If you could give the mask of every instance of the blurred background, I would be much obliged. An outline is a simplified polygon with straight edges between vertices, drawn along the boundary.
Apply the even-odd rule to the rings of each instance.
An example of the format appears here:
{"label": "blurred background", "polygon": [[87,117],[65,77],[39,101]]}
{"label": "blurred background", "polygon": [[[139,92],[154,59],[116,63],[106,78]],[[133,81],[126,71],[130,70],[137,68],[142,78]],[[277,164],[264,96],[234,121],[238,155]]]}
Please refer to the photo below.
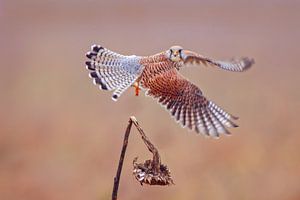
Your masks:
{"label": "blurred background", "polygon": [[[113,182],[125,129],[130,115],[135,115],[148,136],[160,151],[163,163],[168,164],[176,185],[168,187],[157,187],[141,186],[132,175],[132,160],[136,155],[142,161],[151,157],[135,130],[132,132],[122,174],[119,193],[119,199],[237,199],[250,200],[254,199],[291,200],[300,199],[300,145],[299,122],[300,100],[299,65],[300,1],[258,1],[187,0],[157,1],[136,0],[124,1],[70,1],[51,0],[37,1],[32,0],[20,1],[0,0],[0,61],[0,198],[4,200],[17,200],[110,199]],[[166,111],[150,98],[134,97],[134,89],[130,88],[116,103],[111,100],[111,93],[99,90],[92,83],[85,68],[85,54],[95,42],[122,54],[150,55],[167,49],[176,44],[216,59],[229,59],[233,57],[249,56],[255,58],[256,63],[252,69],[244,73],[231,73],[217,69],[200,66],[181,69],[182,73],[202,89],[206,96],[231,113],[240,117],[239,128],[232,130],[232,137],[222,135],[218,140],[201,136],[182,128],[176,124]]]}

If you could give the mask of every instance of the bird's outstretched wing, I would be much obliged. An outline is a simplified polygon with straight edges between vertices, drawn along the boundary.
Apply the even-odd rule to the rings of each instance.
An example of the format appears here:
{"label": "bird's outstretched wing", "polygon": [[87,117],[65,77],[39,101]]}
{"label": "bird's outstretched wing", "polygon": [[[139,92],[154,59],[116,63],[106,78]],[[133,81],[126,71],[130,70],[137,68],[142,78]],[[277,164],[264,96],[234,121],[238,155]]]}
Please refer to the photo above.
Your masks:
{"label": "bird's outstretched wing", "polygon": [[184,50],[184,63],[195,63],[199,64],[203,63],[205,65],[212,65],[229,71],[240,72],[244,71],[250,68],[254,63],[254,59],[251,59],[246,57],[239,59],[228,61],[216,61],[212,59],[208,58],[204,56],[188,50]]}
{"label": "bird's outstretched wing", "polygon": [[218,137],[220,133],[230,134],[227,128],[238,126],[232,121],[237,119],[237,118],[226,112],[215,104],[204,97],[200,89],[179,74],[176,69],[171,69],[155,77],[155,78],[148,82],[147,95],[157,98],[159,103],[166,107],[173,117],[184,126],[207,135]]}

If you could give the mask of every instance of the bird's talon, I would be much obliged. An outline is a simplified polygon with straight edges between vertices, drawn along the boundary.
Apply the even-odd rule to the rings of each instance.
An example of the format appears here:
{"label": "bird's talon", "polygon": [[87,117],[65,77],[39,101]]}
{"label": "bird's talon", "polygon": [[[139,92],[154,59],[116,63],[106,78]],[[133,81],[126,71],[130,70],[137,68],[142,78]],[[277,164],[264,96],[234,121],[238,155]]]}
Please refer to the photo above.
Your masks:
{"label": "bird's talon", "polygon": [[140,90],[138,82],[136,82],[134,83],[135,91],[135,96],[139,96],[139,90]]}

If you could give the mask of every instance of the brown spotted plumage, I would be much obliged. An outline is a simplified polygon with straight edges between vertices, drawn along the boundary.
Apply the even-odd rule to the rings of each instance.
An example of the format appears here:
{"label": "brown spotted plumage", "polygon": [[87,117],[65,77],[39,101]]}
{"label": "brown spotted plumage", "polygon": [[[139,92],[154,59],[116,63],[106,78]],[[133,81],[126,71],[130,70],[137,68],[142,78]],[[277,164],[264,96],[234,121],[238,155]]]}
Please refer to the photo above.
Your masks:
{"label": "brown spotted plumage", "polygon": [[231,71],[241,72],[249,68],[254,63],[254,59],[244,58],[237,60],[233,60],[228,62],[222,61],[216,61],[188,50],[184,50],[179,46],[174,46],[164,52],[151,56],[146,57],[136,56],[125,56],[115,53],[97,45],[92,45],[92,51],[86,54],[89,59],[86,63],[87,67],[90,71],[90,77],[94,79],[94,83],[104,90],[114,90],[113,96],[113,100],[117,100],[118,98],[129,86],[135,86],[135,94],[138,95],[140,88],[146,91],[146,94],[157,99],[159,103],[165,107],[175,119],[183,126],[194,130],[198,133],[202,133],[208,135],[218,137],[220,133],[230,134],[227,128],[238,126],[233,122],[237,118],[223,110],[214,103],[205,98],[199,88],[178,73],[179,69],[189,63],[203,64],[214,66]]}

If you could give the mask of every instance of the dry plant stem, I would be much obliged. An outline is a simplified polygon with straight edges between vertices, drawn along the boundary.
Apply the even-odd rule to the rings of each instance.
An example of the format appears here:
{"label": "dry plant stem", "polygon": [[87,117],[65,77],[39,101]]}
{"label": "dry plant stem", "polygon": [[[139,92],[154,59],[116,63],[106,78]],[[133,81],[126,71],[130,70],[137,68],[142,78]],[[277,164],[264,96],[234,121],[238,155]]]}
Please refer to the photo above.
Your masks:
{"label": "dry plant stem", "polygon": [[159,171],[160,163],[161,165],[160,157],[158,151],[155,147],[150,141],[147,137],[142,129],[139,125],[135,117],[130,117],[131,120],[138,130],[143,140],[143,141],[147,147],[149,151],[153,154],[153,166],[152,166],[156,173]]}
{"label": "dry plant stem", "polygon": [[127,126],[124,138],[123,145],[121,152],[120,158],[119,162],[116,176],[114,178],[114,183],[112,195],[112,200],[117,200],[117,196],[118,192],[119,184],[122,168],[125,155],[128,143],[128,140],[130,133],[132,125],[132,121],[131,118],[130,118],[128,126]]}
{"label": "dry plant stem", "polygon": [[114,183],[112,196],[112,200],[117,200],[117,196],[118,192],[120,178],[124,159],[128,143],[128,141],[132,125],[132,123],[135,125],[142,138],[143,142],[144,142],[148,149],[153,155],[153,161],[152,168],[157,172],[159,171],[160,163],[161,165],[160,157],[158,151],[150,141],[147,137],[134,116],[131,116],[129,120],[128,126],[127,126],[124,138],[123,145],[121,153],[118,167],[116,176],[114,178]]}

